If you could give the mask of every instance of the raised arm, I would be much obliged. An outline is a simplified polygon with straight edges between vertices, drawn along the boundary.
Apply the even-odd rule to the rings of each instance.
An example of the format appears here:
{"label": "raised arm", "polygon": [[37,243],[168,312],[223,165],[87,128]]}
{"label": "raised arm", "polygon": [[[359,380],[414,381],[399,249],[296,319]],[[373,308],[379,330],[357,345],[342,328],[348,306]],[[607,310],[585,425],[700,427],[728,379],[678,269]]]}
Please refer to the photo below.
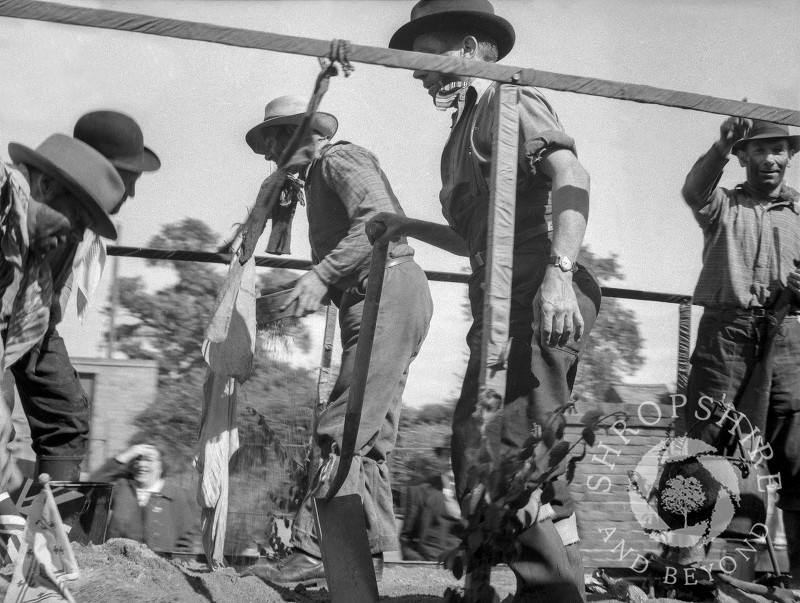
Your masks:
{"label": "raised arm", "polygon": [[697,160],[689,172],[682,189],[682,196],[692,210],[697,221],[702,227],[717,219],[721,203],[725,197],[724,192],[717,187],[732,148],[735,143],[745,136],[752,124],[751,120],[735,117],[730,117],[720,126],[720,136],[706,153]]}

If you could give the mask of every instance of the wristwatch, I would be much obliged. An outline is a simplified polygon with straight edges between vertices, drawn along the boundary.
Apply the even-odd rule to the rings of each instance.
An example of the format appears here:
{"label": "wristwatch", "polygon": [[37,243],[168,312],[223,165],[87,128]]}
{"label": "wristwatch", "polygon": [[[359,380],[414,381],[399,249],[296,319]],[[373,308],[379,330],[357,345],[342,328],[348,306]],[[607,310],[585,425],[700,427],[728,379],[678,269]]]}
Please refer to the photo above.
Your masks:
{"label": "wristwatch", "polygon": [[559,256],[555,255],[549,257],[547,264],[556,266],[563,272],[577,272],[577,264],[573,263],[571,259],[565,256]]}

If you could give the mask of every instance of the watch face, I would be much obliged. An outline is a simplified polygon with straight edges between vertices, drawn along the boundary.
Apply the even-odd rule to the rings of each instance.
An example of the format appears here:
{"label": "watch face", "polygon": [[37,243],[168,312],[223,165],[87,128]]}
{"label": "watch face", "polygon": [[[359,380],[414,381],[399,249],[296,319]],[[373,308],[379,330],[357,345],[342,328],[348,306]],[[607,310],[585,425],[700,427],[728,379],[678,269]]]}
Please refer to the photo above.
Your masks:
{"label": "watch face", "polygon": [[567,272],[571,271],[573,264],[570,258],[566,257],[561,257],[559,262],[559,266],[563,272]]}

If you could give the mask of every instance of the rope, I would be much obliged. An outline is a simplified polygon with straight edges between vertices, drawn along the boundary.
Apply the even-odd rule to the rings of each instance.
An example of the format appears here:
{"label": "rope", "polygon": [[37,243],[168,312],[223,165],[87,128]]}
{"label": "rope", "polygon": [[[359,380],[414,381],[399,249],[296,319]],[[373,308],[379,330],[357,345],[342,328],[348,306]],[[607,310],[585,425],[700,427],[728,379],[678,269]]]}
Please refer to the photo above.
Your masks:
{"label": "rope", "polygon": [[255,251],[255,247],[265,229],[267,221],[272,217],[274,226],[276,222],[273,212],[292,166],[310,164],[313,157],[314,149],[310,135],[312,121],[329,86],[330,77],[338,75],[337,62],[347,77],[353,70],[347,58],[349,43],[345,41],[334,40],[331,44],[328,62],[321,62],[322,67],[315,81],[314,89],[302,119],[278,159],[276,171],[262,184],[256,202],[241,229],[241,246],[239,250],[239,261],[243,264],[248,261]]}
{"label": "rope", "polygon": [[[654,87],[536,70],[420,53],[348,44],[348,60],[394,68],[432,71],[588,95],[756,119],[800,127],[800,112],[793,110]],[[331,54],[331,42],[322,40],[275,34],[230,27],[106,10],[82,8],[62,4],[27,0],[0,0],[0,16],[109,29],[221,44],[232,46],[319,57]]]}
{"label": "rope", "polygon": [[[233,254],[226,253],[184,250],[175,250],[122,246],[108,246],[107,251],[108,256],[126,257],[153,260],[182,261],[190,261],[206,263],[229,264],[233,258]],[[691,304],[691,296],[687,295],[653,292],[607,287],[602,287],[602,296],[615,298],[678,304]],[[310,270],[313,265],[312,261],[291,258],[256,256],[255,261],[257,267],[299,270]],[[469,278],[469,274],[426,270],[425,273],[429,281],[445,282],[466,284]]]}
{"label": "rope", "polygon": [[690,348],[691,326],[691,301],[687,300],[680,303],[679,312],[678,355],[678,364],[676,393],[685,395],[687,390],[689,373],[690,373]]}

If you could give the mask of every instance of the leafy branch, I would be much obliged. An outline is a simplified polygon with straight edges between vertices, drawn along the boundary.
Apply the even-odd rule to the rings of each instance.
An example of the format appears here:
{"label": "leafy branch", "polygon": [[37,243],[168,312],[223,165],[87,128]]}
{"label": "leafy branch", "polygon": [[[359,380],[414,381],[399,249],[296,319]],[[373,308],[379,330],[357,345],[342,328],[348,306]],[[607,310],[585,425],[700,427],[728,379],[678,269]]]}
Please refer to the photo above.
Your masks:
{"label": "leafy branch", "polygon": [[[563,440],[566,423],[564,416],[568,410],[574,411],[574,402],[570,401],[558,408],[543,426],[534,428],[515,462],[501,462],[497,473],[492,480],[493,484],[502,483],[512,467],[519,467],[519,461],[523,461],[522,467],[515,471],[505,492],[500,496],[489,498],[487,486],[481,483],[470,493],[467,502],[467,521],[462,533],[462,542],[459,547],[444,552],[439,559],[459,580],[465,572],[471,572],[482,566],[489,566],[515,559],[521,553],[517,535],[536,520],[526,509],[523,521],[516,515],[561,467],[563,462],[579,445],[583,445],[582,455],[570,458],[566,476],[569,482],[573,478],[576,464],[585,457],[587,450],[596,440],[596,430],[604,425],[606,432],[614,425],[628,418],[627,413],[620,411],[605,413],[597,409],[588,410],[580,420],[584,425],[579,439],[572,444]],[[456,601],[459,597],[449,592],[450,599]],[[614,419],[613,424],[603,425],[608,419]]]}

